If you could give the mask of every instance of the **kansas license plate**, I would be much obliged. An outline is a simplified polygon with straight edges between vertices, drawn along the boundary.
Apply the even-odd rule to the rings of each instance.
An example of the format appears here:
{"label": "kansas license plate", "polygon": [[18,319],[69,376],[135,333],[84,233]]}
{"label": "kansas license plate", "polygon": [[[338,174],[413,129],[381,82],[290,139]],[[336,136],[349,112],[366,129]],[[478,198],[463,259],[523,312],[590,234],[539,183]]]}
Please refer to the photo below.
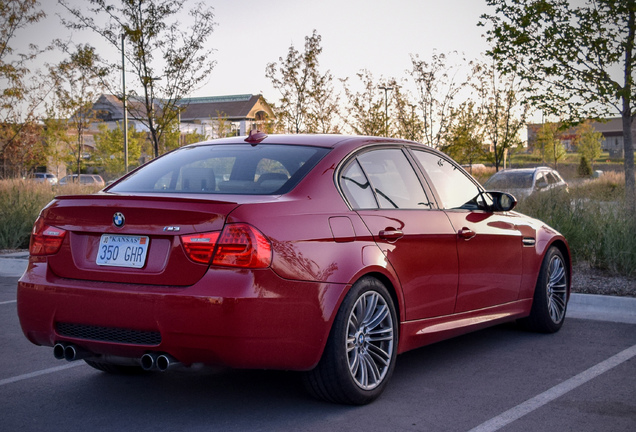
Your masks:
{"label": "kansas license plate", "polygon": [[101,237],[96,262],[98,265],[138,268],[144,267],[149,243],[149,237],[145,236],[115,235],[111,234],[103,234]]}

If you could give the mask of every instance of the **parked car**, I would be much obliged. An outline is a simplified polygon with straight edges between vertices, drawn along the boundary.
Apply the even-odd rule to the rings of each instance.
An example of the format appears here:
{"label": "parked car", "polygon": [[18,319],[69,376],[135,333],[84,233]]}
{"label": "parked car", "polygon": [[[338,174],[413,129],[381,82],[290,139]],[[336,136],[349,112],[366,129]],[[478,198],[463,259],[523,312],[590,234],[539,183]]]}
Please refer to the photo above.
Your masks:
{"label": "parked car", "polygon": [[497,172],[490,179],[484,183],[484,187],[489,190],[496,190],[508,192],[519,199],[526,198],[534,193],[552,190],[568,190],[568,185],[557,171],[548,167],[538,167],[533,168],[509,169]]}
{"label": "parked car", "polygon": [[36,181],[34,182],[42,183],[47,182],[52,185],[56,185],[58,183],[58,179],[56,175],[51,173],[46,172],[48,173],[33,173],[33,174],[29,176],[29,180]]}
{"label": "parked car", "polygon": [[131,373],[198,364],[304,371],[304,383],[313,396],[337,403],[366,404],[378,397],[389,383],[399,353],[502,322],[518,320],[526,327],[541,332],[558,332],[564,321],[570,290],[571,266],[567,239],[542,222],[512,211],[516,202],[510,194],[486,191],[452,159],[431,148],[417,143],[385,138],[329,135],[268,136],[258,133],[245,137],[225,138],[182,147],[141,167],[94,195],[57,197],[42,212],[32,231],[29,268],[18,282],[18,314],[24,334],[34,344],[52,347],[56,359],[79,360],[107,373]]}
{"label": "parked car", "polygon": [[[80,174],[79,179],[79,184],[84,185],[93,185],[102,187],[106,185],[103,179],[100,175]],[[70,184],[78,184],[78,174],[71,174],[73,175],[68,175],[62,178],[58,183],[62,186]]]}

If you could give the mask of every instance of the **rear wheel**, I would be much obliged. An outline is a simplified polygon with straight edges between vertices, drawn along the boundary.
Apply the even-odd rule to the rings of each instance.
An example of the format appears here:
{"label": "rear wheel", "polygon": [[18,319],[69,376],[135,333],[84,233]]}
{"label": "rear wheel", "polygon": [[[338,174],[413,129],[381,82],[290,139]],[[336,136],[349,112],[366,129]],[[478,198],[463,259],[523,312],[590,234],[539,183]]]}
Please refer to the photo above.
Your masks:
{"label": "rear wheel", "polygon": [[100,362],[95,361],[91,360],[84,360],[88,365],[96,369],[110,374],[123,375],[139,375],[149,373],[140,366],[128,365],[122,365],[110,363]]}
{"label": "rear wheel", "polygon": [[565,260],[560,250],[555,247],[551,247],[544,257],[535,290],[531,312],[527,318],[520,320],[523,325],[531,330],[546,333],[554,333],[560,329],[564,321],[567,307],[567,296],[570,280]]}
{"label": "rear wheel", "polygon": [[386,386],[394,369],[397,352],[398,329],[395,308],[390,295],[384,285],[375,278],[364,278],[355,283],[341,305],[335,320],[321,360],[315,369],[305,374],[305,384],[310,393],[317,398],[337,403],[360,405],[371,402],[379,396]]}

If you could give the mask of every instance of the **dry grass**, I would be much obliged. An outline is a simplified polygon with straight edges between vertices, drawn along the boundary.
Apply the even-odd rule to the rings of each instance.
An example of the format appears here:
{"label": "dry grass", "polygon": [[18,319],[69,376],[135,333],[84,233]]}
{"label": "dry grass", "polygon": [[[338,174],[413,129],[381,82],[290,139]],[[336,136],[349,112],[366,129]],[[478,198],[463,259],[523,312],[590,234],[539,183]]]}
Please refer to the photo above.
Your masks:
{"label": "dry grass", "polygon": [[52,186],[47,183],[37,183],[32,181],[18,180],[0,180],[0,249],[23,249],[28,247],[30,233],[33,225],[42,208],[48,204],[56,195],[71,195],[91,193],[95,192],[98,188],[88,186],[70,185],[62,187]]}

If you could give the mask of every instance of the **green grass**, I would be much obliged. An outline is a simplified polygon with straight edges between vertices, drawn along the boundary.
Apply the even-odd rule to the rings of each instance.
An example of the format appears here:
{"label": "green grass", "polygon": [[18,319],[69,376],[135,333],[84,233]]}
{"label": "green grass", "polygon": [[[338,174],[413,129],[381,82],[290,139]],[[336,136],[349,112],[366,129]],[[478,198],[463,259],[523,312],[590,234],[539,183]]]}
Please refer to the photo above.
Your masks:
{"label": "green grass", "polygon": [[636,218],[627,214],[624,201],[624,181],[622,174],[614,173],[570,187],[570,192],[551,192],[536,194],[519,203],[517,210],[543,221],[563,234],[569,242],[574,262],[587,262],[593,267],[623,275],[636,276]]}

